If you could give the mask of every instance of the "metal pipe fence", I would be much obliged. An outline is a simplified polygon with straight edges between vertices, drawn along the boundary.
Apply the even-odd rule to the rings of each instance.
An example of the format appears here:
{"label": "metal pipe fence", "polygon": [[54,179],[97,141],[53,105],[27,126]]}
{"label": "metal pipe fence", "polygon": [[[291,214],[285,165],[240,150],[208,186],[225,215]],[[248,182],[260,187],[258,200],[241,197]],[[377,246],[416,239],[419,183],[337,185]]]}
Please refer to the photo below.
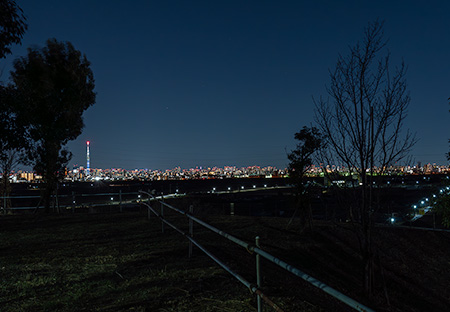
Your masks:
{"label": "metal pipe fence", "polygon": [[[148,203],[144,203],[152,213],[156,215],[162,222],[164,224],[166,224],[189,240],[189,242],[196,246],[226,271],[249,289],[253,293],[263,300],[271,307],[278,312],[285,312],[266,296],[262,292],[259,287],[254,285],[249,282],[239,274],[235,272],[228,266],[218,258],[209,251],[196,240],[192,237],[190,233],[187,234],[165,219],[162,214],[158,214]],[[258,305],[258,312],[262,312],[260,304]]]}
{"label": "metal pipe fence", "polygon": [[[298,277],[299,277],[330,295],[354,309],[363,312],[372,312],[375,311],[340,292],[324,283],[305,273],[293,266],[253,245],[247,243],[195,217],[191,214],[158,200],[152,195],[141,190],[140,193],[148,196],[151,201],[158,201],[161,205],[166,207],[185,216],[191,220],[199,224],[217,234],[224,237],[249,251],[254,253],[277,265]],[[191,236],[187,235],[179,229],[175,229],[180,233],[198,247]],[[165,223],[164,219],[159,216],[163,223]],[[150,210],[150,205],[148,205],[144,202]],[[156,212],[152,208],[152,212],[156,214]],[[266,301],[263,296],[259,296],[264,300]],[[275,308],[279,308],[275,304]],[[256,291],[259,288],[255,287]],[[248,287],[244,282],[243,284]]]}
{"label": "metal pipe fence", "polygon": [[[51,209],[63,209],[75,211],[75,209],[84,208],[92,208],[108,206],[118,206],[121,213],[123,209],[123,205],[139,204],[141,194],[138,192],[122,192],[120,189],[119,192],[109,193],[98,193],[92,194],[88,193],[84,193],[60,194],[51,196],[52,202]],[[12,205],[9,207],[0,207],[4,211],[19,211],[40,209],[44,208],[40,201],[41,195],[26,195],[24,196],[0,196],[0,203],[4,203],[7,201]]]}

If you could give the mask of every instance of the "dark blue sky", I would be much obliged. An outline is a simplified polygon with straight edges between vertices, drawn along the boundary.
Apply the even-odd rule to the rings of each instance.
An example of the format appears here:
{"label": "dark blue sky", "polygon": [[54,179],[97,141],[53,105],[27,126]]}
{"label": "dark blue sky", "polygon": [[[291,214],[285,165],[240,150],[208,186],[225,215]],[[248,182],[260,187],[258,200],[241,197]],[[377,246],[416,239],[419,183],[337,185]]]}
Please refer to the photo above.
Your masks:
{"label": "dark blue sky", "polygon": [[102,1],[16,0],[27,16],[29,28],[21,45],[13,49],[14,55],[2,63],[7,71],[13,59],[26,54],[25,48],[31,45],[43,46],[47,38],[70,41],[91,60],[96,83],[97,103],[85,113],[85,129],[81,136],[68,145],[74,155],[71,164],[85,165],[85,140],[91,140],[91,168],[129,168],[165,169],[180,166],[184,168],[196,166],[252,165],[285,167],[287,162],[285,149],[294,148],[293,134],[303,126],[313,122],[314,108],[312,96],[326,95],[325,87],[329,82],[328,70],[334,67],[339,54],[347,55],[348,47],[360,39],[367,23],[378,18],[385,20],[385,34],[392,57],[392,66],[403,59],[408,66],[407,79],[412,99],[406,124],[420,139],[412,152],[415,162],[446,164],[445,153],[449,150],[450,116],[447,99],[450,95],[450,3],[446,1],[182,1]]}

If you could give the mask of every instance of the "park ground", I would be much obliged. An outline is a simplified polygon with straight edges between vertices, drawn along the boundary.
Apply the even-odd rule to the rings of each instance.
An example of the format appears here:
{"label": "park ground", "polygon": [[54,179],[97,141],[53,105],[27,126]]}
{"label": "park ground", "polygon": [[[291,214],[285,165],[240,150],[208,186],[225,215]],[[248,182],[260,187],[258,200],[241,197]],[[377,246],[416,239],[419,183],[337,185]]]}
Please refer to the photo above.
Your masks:
{"label": "park ground", "polygon": [[[249,290],[194,247],[193,257],[188,258],[188,243],[184,237],[167,226],[162,234],[161,223],[154,217],[148,221],[146,211],[139,212],[47,215],[41,214],[0,216],[0,303],[2,311],[256,311],[256,300]],[[375,295],[369,300],[364,297],[361,280],[362,265],[358,250],[358,240],[350,225],[344,223],[316,222],[313,229],[298,233],[296,224],[286,227],[288,220],[284,218],[219,215],[211,216],[204,215],[200,217],[220,229],[251,243],[257,235],[261,237],[261,247],[265,250],[377,311],[446,311],[450,306],[450,233],[403,228],[385,227],[377,228],[374,235],[377,243],[376,264]],[[350,311],[348,307],[300,279],[264,260],[262,260],[263,292],[285,311]],[[255,283],[255,255],[196,225],[194,235],[208,249],[249,281]],[[188,222],[181,217],[168,215],[169,219],[186,231]]]}

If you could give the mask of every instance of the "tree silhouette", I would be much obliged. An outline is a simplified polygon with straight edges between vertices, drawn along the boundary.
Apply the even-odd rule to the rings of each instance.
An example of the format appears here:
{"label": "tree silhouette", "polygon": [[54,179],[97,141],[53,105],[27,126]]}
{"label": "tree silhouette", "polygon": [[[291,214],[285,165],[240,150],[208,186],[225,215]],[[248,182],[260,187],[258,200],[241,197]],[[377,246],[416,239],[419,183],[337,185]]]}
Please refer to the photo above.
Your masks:
{"label": "tree silhouette", "polygon": [[[445,155],[447,156],[447,160],[450,161],[450,152],[449,152]],[[450,98],[448,98],[449,104],[450,102]],[[449,138],[449,142],[450,144],[450,140]]]}
{"label": "tree silhouette", "polygon": [[10,46],[13,44],[19,44],[27,28],[26,19],[21,8],[16,5],[15,1],[9,0],[0,0],[0,59],[11,53]]}
{"label": "tree silhouette", "polygon": [[[439,215],[441,215],[442,219],[442,223],[445,227],[449,228],[450,226],[450,194],[446,191],[443,195],[439,196],[434,205],[434,211]],[[446,153],[447,159],[449,162],[450,160],[450,152]],[[448,180],[447,180],[445,184],[449,185]],[[450,101],[450,98],[447,99]],[[449,142],[450,144],[450,139]]]}
{"label": "tree silhouette", "polygon": [[71,154],[65,147],[69,140],[73,140],[80,135],[84,126],[82,115],[85,110],[95,103],[94,80],[89,61],[70,42],[59,42],[55,39],[49,39],[44,48],[29,48],[27,56],[19,58],[14,62],[14,69],[11,73],[13,83],[22,104],[21,108],[32,144],[27,153],[27,157],[33,165],[35,171],[43,176],[46,186],[42,199],[47,212],[49,211],[51,197],[56,187],[58,179],[63,176],[63,169],[71,158]]}
{"label": "tree silhouette", "polygon": [[383,173],[391,165],[407,156],[410,149],[416,141],[414,136],[408,131],[402,133],[403,123],[410,100],[405,79],[406,69],[403,63],[393,71],[390,67],[390,56],[388,52],[383,56],[379,56],[387,44],[383,38],[383,24],[377,21],[369,24],[365,31],[363,40],[350,49],[349,55],[339,57],[334,71],[330,72],[331,83],[327,91],[329,98],[316,100],[316,120],[328,146],[331,154],[340,164],[344,164],[350,172],[356,174],[359,178],[358,188],[359,194],[359,199],[350,211],[350,215],[357,229],[363,259],[365,264],[364,273],[364,288],[367,295],[371,295],[373,283],[373,264],[374,258],[372,233],[374,208],[372,197],[372,193],[374,170],[379,174]]}
{"label": "tree silhouette", "polygon": [[9,205],[9,201],[5,198],[9,196],[11,189],[9,179],[9,175],[16,165],[24,161],[24,155],[28,142],[26,135],[25,136],[26,126],[20,123],[20,118],[17,111],[18,105],[15,90],[9,86],[5,87],[0,85],[0,168],[2,176],[0,187],[0,191],[4,199],[2,206],[6,209]]}
{"label": "tree silhouette", "polygon": [[322,148],[323,142],[322,137],[318,129],[314,127],[311,128],[304,126],[300,132],[295,133],[294,137],[298,142],[296,148],[287,155],[290,162],[288,165],[289,176],[295,187],[297,200],[295,212],[289,223],[290,224],[295,216],[299,213],[301,221],[301,230],[303,230],[307,223],[312,227],[312,215],[311,206],[309,201],[308,188],[306,184],[305,174],[312,164],[312,157],[318,150]]}
{"label": "tree silhouette", "polygon": [[[0,187],[0,191],[4,198],[3,206],[7,209],[8,203],[6,199],[10,192],[9,175],[18,160],[18,156],[25,144],[25,140],[23,134],[23,128],[17,124],[17,115],[15,110],[16,106],[14,100],[13,92],[12,88],[0,84],[0,168],[2,176]],[[19,44],[27,28],[22,10],[18,7],[14,1],[6,0],[0,0],[0,59],[5,58],[7,54],[11,54],[10,46],[13,44]]]}

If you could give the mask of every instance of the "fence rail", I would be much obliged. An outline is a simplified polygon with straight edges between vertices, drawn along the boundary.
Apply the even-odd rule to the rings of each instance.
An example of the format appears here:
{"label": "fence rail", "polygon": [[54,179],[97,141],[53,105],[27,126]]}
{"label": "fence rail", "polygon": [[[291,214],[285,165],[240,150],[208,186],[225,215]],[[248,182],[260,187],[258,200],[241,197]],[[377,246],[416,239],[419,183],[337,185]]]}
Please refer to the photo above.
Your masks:
{"label": "fence rail", "polygon": [[[71,209],[73,210],[81,208],[91,208],[109,206],[119,206],[121,212],[124,205],[134,204],[138,204],[140,200],[140,196],[139,192],[120,192],[108,193],[96,193],[94,194],[84,193],[60,194],[51,196],[52,202],[51,207],[58,210],[63,209]],[[24,195],[20,196],[0,196],[0,209],[3,211],[12,211],[35,210],[44,208],[40,201],[41,196],[37,195]]]}
{"label": "fence rail", "polygon": [[220,266],[234,277],[248,288],[251,292],[256,294],[266,302],[269,306],[273,307],[275,311],[280,312],[284,311],[274,303],[266,296],[262,292],[259,288],[253,285],[240,275],[234,271],[219,259],[210,252],[189,234],[187,234],[165,219],[164,219],[162,215],[157,213],[148,203],[144,203],[152,213],[156,215],[160,220],[185,237],[193,244],[196,246],[213,260]]}
{"label": "fence rail", "polygon": [[[143,201],[143,204],[147,206],[149,210],[149,217],[151,212],[157,216],[162,222],[162,224],[166,224],[184,236],[206,254],[233,276],[252,291],[252,293],[255,293],[277,311],[283,311],[258,290],[259,289],[248,282],[239,275],[227,267],[218,259],[210,253],[196,241],[192,237],[192,232],[188,235],[181,230],[177,228],[169,222],[163,217],[163,207],[166,207],[185,216],[191,220],[237,244],[238,245],[247,249],[288,271],[327,293],[345,304],[358,311],[365,312],[371,312],[375,311],[371,309],[322,282],[305,273],[293,266],[253,245],[247,243],[225,232],[220,230],[205,222],[195,217],[191,214],[159,200],[149,193],[140,190],[140,194],[147,195],[149,201],[156,201],[160,203],[161,207],[161,213],[159,214],[152,208],[150,204]],[[164,233],[164,228],[161,229]]]}

